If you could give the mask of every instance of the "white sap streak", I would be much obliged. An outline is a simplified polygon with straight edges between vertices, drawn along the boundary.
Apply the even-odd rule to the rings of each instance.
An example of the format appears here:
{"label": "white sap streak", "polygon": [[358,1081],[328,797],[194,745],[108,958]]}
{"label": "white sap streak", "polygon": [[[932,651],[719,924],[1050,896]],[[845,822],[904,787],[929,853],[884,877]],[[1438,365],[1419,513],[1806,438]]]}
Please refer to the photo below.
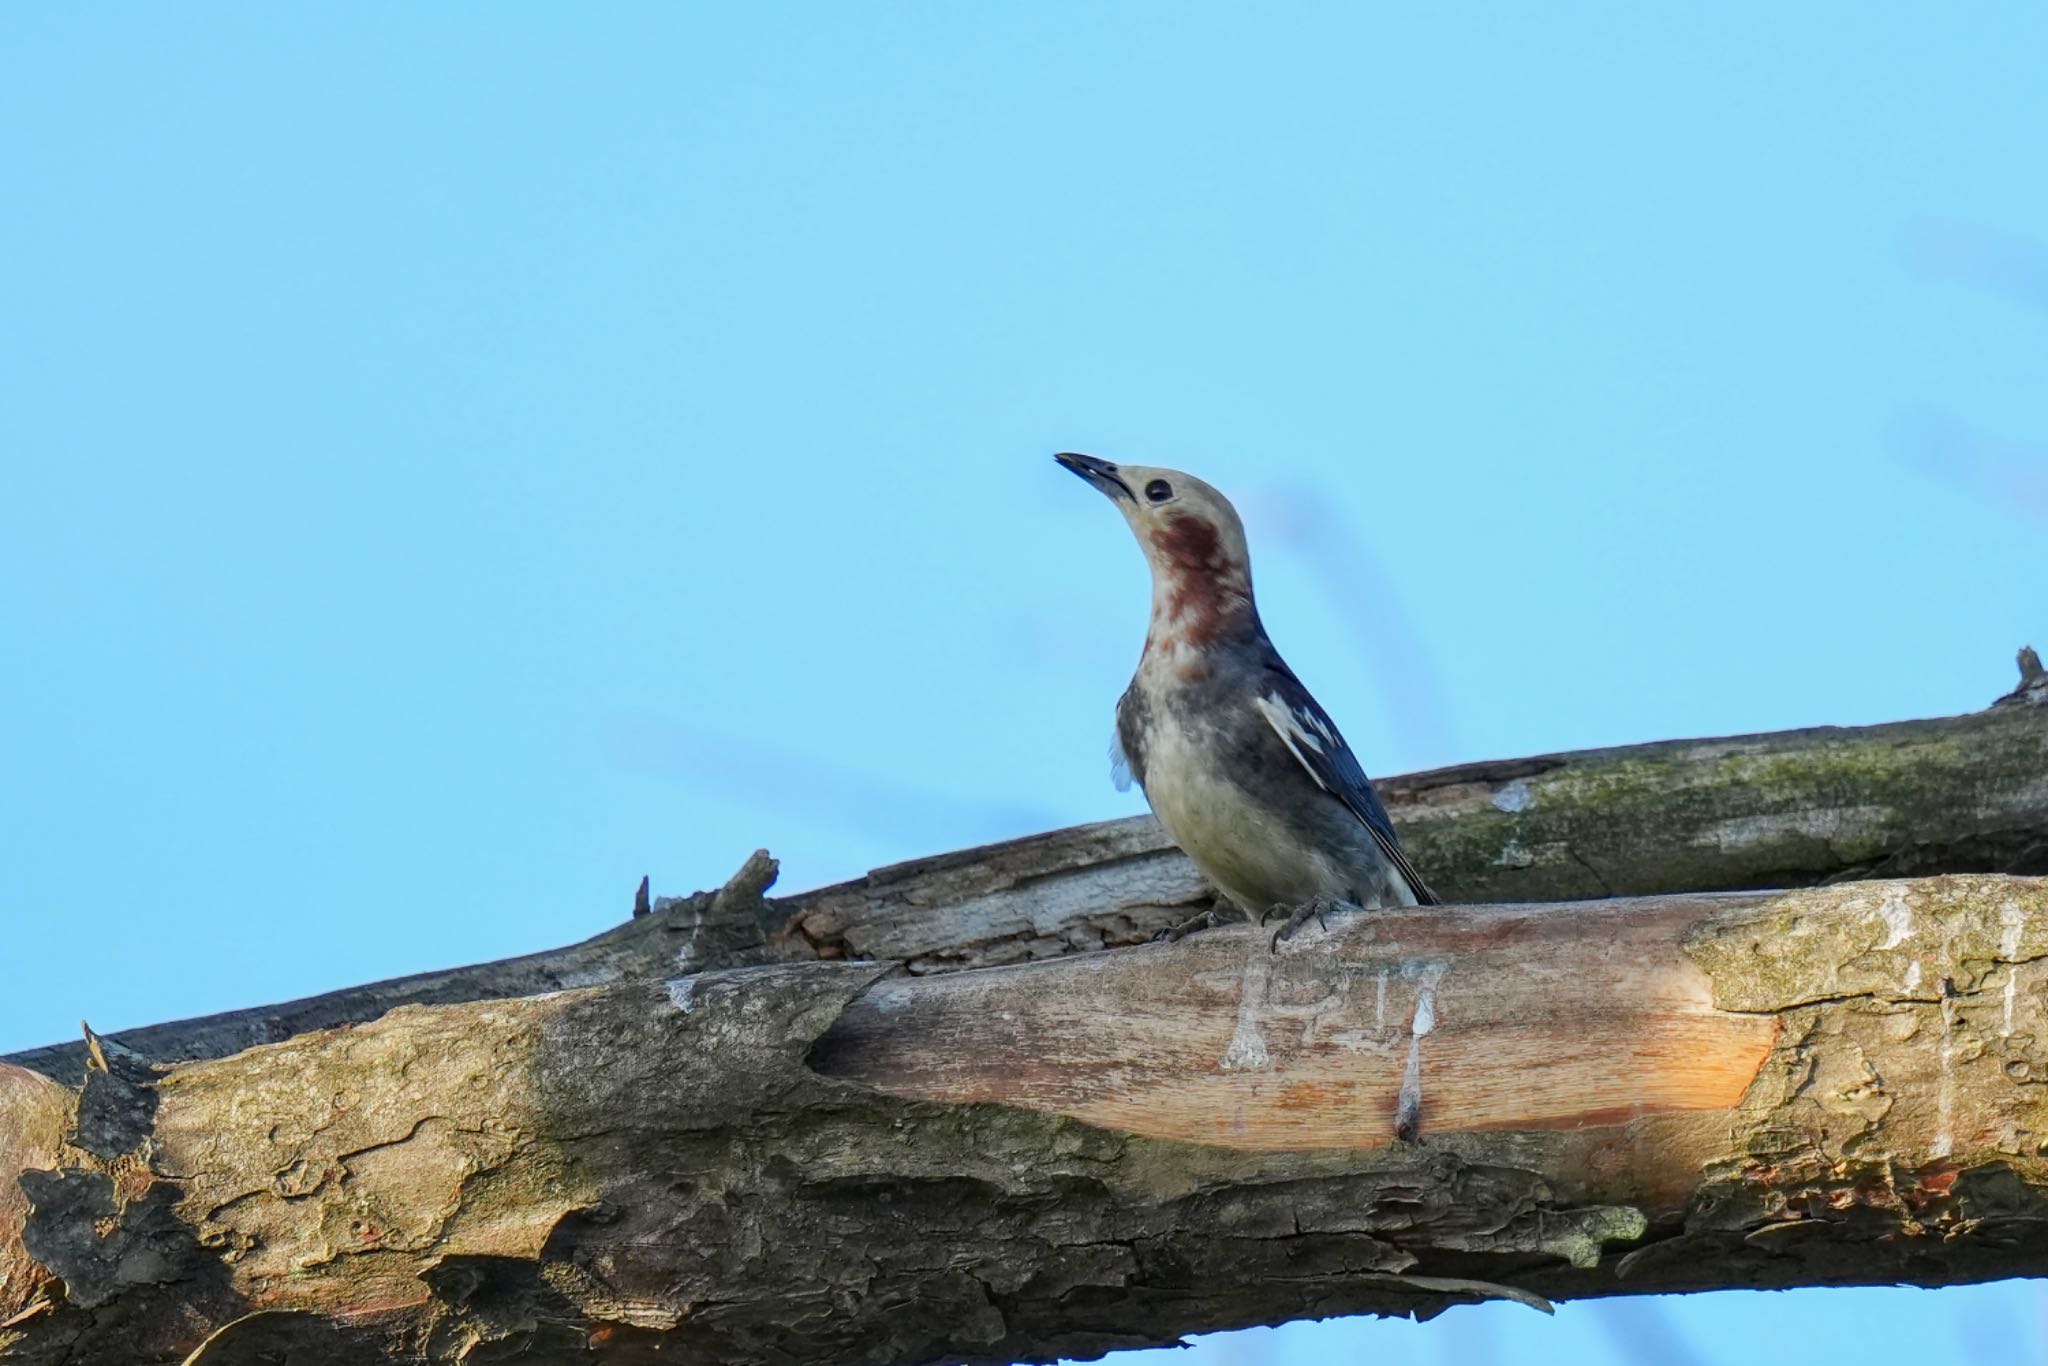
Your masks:
{"label": "white sap streak", "polygon": [[1375,1027],[1385,1027],[1385,1012],[1386,990],[1388,972],[1383,968],[1376,976],[1375,1001]]}
{"label": "white sap streak", "polygon": [[1913,921],[1911,908],[1901,890],[1894,888],[1886,892],[1877,912],[1887,931],[1887,939],[1876,947],[1881,950],[1896,948],[1903,944],[1913,931]]}
{"label": "white sap streak", "polygon": [[1433,1031],[1436,1021],[1436,989],[1445,972],[1444,964],[1426,966],[1422,973],[1410,1029],[1411,1039],[1405,1063],[1402,1084],[1397,1103],[1395,1130],[1397,1138],[1412,1139],[1418,1133],[1422,1101],[1420,1054],[1422,1039]]}
{"label": "white sap streak", "polygon": [[696,977],[692,975],[668,980],[664,983],[669,998],[676,1009],[685,1014],[690,1013],[692,1009]]}
{"label": "white sap streak", "polygon": [[1254,937],[1245,965],[1234,1031],[1219,1061],[1219,1069],[1226,1072],[1268,1070],[1271,1066],[1270,1057],[1259,1028],[1260,1012],[1264,1006],[1271,972],[1272,957],[1262,939]]}
{"label": "white sap streak", "polygon": [[[1943,1031],[1939,1054],[1940,1073],[1937,1094],[1936,1134],[1929,1150],[1934,1158],[1946,1158],[1952,1153],[1954,1145],[1954,1116],[1956,1100],[1955,1062],[1956,994],[1952,979],[1945,974],[1940,981],[1940,1007]],[[1941,943],[1941,962],[1952,969],[1956,957],[1951,935],[1944,933]]]}
{"label": "white sap streak", "polygon": [[1946,1158],[1952,1153],[1954,1144],[1955,1079],[1954,1074],[1955,1044],[1954,1040],[1955,1010],[1953,998],[1944,993],[1941,1003],[1943,1034],[1939,1055],[1940,1075],[1937,1096],[1937,1131],[1930,1148],[1930,1155],[1936,1158]]}

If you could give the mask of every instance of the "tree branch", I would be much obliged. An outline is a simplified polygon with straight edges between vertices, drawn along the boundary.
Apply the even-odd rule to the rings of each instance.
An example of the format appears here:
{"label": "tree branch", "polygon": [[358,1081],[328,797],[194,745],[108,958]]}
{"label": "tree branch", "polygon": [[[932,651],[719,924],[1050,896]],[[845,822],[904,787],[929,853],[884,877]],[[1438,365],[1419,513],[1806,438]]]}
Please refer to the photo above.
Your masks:
{"label": "tree branch", "polygon": [[1521,902],[1353,917],[1271,954],[1249,928],[1107,955],[1181,919],[1209,893],[1149,820],[1117,821],[919,861],[792,898],[767,899],[775,864],[758,853],[719,891],[662,899],[614,930],[566,949],[50,1048],[0,1063],[0,1360],[38,1363],[495,1360],[900,1361],[1085,1355],[1193,1332],[1323,1313],[1431,1311],[1475,1295],[1521,1299],[1754,1285],[1948,1281],[2043,1271],[2048,882],[1992,875],[1871,883],[1873,875],[2048,872],[2048,709],[2025,657],[2020,688],[1985,713],[1938,720],[1633,747],[1444,770],[1382,785],[1418,861],[1454,899]]}
{"label": "tree branch", "polygon": [[[1824,728],[1577,752],[1463,766],[1381,781],[1381,790],[1415,862],[1450,901],[1565,901],[1617,895],[1811,885],[1852,878],[1966,871],[2048,873],[2048,708],[2002,705],[1977,714],[1858,728]],[[454,1004],[763,962],[848,958],[899,961],[915,974],[1039,959],[1145,942],[1207,901],[1210,890],[1149,816],[1089,825],[898,865],[837,886],[764,901],[774,863],[756,854],[724,890],[657,900],[653,911],[577,945],[509,960],[417,975],[288,1003],[115,1033],[110,1038],[162,1062],[212,1058],[316,1029],[371,1020],[399,1004]],[[61,1043],[4,1059],[74,1083],[83,1072],[83,1046]]]}
{"label": "tree branch", "polygon": [[418,1008],[155,1075],[114,1051],[76,1098],[21,1071],[1,1071],[9,1145],[33,1208],[0,1254],[31,1265],[32,1297],[10,1276],[0,1294],[0,1358],[29,1363],[323,1360],[803,1362],[1050,1359],[1309,1314],[1420,1311],[1495,1292],[1529,1300],[1716,1287],[1948,1281],[2048,1271],[2044,987],[2048,987],[2048,881],[1961,876],[1793,891],[1350,916],[1273,954],[1250,926],[1119,953],[913,979],[877,963],[788,963],[470,1004]]}

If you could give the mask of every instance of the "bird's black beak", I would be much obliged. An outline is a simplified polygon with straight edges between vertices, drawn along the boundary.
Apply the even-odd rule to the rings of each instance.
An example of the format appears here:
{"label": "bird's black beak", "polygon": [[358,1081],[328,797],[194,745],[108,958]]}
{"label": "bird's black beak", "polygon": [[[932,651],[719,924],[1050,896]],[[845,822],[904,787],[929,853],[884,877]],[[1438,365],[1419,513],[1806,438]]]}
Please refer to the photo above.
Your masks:
{"label": "bird's black beak", "polygon": [[1107,495],[1135,502],[1134,495],[1118,474],[1118,467],[1114,464],[1085,454],[1062,452],[1055,455],[1057,462]]}

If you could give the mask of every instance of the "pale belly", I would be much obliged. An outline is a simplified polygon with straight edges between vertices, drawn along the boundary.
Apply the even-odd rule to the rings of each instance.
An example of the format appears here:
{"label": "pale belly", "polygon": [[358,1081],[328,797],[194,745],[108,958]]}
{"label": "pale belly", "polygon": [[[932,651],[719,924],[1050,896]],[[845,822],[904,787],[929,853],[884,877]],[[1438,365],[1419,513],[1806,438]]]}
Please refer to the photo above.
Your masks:
{"label": "pale belly", "polygon": [[1161,729],[1152,732],[1147,749],[1145,794],[1153,810],[1171,838],[1227,896],[1250,915],[1259,915],[1276,905],[1294,905],[1322,896],[1342,896],[1345,882],[1322,854],[1302,849],[1296,835],[1240,788],[1217,773],[1182,736]]}

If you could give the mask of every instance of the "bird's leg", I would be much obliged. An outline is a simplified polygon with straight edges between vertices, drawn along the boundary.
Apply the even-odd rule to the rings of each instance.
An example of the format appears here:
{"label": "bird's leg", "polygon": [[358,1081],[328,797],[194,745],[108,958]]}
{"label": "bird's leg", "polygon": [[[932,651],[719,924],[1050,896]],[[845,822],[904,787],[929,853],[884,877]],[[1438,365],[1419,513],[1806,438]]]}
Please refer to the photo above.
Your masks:
{"label": "bird's leg", "polygon": [[1178,924],[1161,931],[1154,937],[1155,941],[1175,942],[1190,934],[1226,923],[1227,917],[1212,905],[1210,908]]}
{"label": "bird's leg", "polygon": [[1272,907],[1261,919],[1261,925],[1273,915],[1283,910],[1289,911],[1286,921],[1274,935],[1271,942],[1271,951],[1277,953],[1280,943],[1290,938],[1313,917],[1321,928],[1327,930],[1326,914],[1334,912],[1360,909],[1338,898],[1317,897],[1290,908],[1279,906]]}

